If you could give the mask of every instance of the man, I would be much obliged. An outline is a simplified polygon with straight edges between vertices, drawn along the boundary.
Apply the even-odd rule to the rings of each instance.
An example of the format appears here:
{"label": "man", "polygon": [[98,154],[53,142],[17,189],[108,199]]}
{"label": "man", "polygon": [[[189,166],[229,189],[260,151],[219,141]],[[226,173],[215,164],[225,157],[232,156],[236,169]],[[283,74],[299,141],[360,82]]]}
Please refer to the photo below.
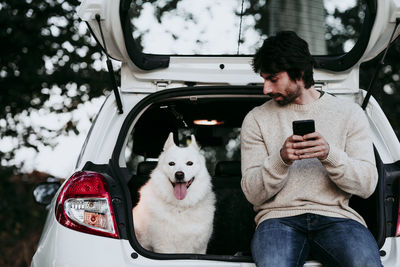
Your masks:
{"label": "man", "polygon": [[[260,74],[264,80],[263,92],[271,97],[271,100],[249,112],[243,122],[241,135],[242,175],[241,186],[246,197],[254,206],[257,213],[256,218],[257,228],[252,241],[252,254],[257,266],[303,266],[310,253],[325,266],[381,266],[378,248],[375,240],[367,228],[362,217],[348,205],[351,194],[366,198],[374,192],[378,179],[368,121],[361,108],[350,101],[314,89],[313,71],[314,61],[308,49],[308,44],[293,32],[280,32],[275,36],[268,38],[254,56],[253,63],[254,71]],[[293,135],[292,120],[314,119],[316,131],[303,136]]]}

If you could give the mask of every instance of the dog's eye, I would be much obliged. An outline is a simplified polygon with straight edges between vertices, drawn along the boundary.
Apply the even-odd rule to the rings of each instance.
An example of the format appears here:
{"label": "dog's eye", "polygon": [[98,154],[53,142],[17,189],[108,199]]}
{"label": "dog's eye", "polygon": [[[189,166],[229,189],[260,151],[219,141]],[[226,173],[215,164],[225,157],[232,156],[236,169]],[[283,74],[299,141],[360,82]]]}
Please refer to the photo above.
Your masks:
{"label": "dog's eye", "polygon": [[186,165],[191,166],[193,165],[193,162],[192,161],[188,161],[186,164]]}
{"label": "dog's eye", "polygon": [[174,166],[175,164],[175,162],[170,162],[168,163],[170,166]]}

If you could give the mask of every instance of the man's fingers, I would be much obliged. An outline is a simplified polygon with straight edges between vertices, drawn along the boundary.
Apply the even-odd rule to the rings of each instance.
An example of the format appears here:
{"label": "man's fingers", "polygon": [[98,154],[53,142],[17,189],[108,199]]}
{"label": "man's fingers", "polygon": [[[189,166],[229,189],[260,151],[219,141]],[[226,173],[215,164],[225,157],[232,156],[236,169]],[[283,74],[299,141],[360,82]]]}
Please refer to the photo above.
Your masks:
{"label": "man's fingers", "polygon": [[310,140],[302,142],[298,142],[293,144],[293,148],[297,149],[306,148],[321,146],[325,146],[326,142],[325,143],[324,139],[317,139],[315,140]]}
{"label": "man's fingers", "polygon": [[323,147],[319,146],[313,146],[311,147],[307,147],[303,149],[297,149],[295,152],[296,155],[308,154],[322,152],[324,150]]}
{"label": "man's fingers", "polygon": [[317,132],[312,132],[314,133],[310,133],[303,136],[303,137],[305,140],[310,139],[319,139],[323,137]]}
{"label": "man's fingers", "polygon": [[320,145],[320,142],[316,141],[303,141],[305,142],[301,142],[295,143],[293,144],[293,148],[299,149],[303,148],[314,147]]}
{"label": "man's fingers", "polygon": [[305,140],[303,137],[304,136],[295,135],[293,135],[289,137],[287,141],[294,143],[295,142],[301,142]]}
{"label": "man's fingers", "polygon": [[293,135],[287,138],[282,148],[281,155],[285,162],[292,162],[299,159],[316,158],[321,160],[326,159],[330,149],[328,144],[322,136],[318,132],[314,132],[303,136]]}
{"label": "man's fingers", "polygon": [[316,153],[311,153],[303,154],[298,156],[300,160],[301,159],[316,158],[322,157],[325,154],[322,152],[314,152]]}
{"label": "man's fingers", "polygon": [[300,159],[313,158],[325,159],[329,151],[329,146],[324,144],[318,146],[310,147],[302,149],[296,149],[294,153],[299,156]]}
{"label": "man's fingers", "polygon": [[293,162],[294,161],[300,159],[298,155],[295,154],[296,149],[293,149],[291,143],[285,143],[280,152],[281,156],[281,157],[286,164],[292,164]]}

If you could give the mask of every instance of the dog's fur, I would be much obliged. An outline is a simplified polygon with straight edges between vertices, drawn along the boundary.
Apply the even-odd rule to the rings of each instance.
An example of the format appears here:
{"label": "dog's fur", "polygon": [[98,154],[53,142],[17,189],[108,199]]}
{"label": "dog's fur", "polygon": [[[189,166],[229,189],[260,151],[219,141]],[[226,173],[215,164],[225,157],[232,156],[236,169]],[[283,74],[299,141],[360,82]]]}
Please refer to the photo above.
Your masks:
{"label": "dog's fur", "polygon": [[[160,253],[190,253],[205,254],[210,237],[212,233],[215,208],[215,196],[212,190],[211,179],[205,165],[205,160],[202,155],[193,135],[191,136],[192,140],[190,145],[186,147],[179,147],[175,145],[171,132],[159,157],[157,166],[150,175],[150,179],[140,190],[140,201],[133,209],[133,217],[136,236],[141,246],[149,250]],[[183,184],[176,185],[180,177]]]}

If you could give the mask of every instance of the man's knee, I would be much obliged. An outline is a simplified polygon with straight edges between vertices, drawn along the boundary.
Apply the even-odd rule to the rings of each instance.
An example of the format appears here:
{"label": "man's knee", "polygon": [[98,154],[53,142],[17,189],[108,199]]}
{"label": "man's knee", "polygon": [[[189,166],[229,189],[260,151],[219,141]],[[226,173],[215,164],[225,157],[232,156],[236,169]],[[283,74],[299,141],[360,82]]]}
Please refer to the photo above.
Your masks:
{"label": "man's knee", "polygon": [[261,223],[257,229],[252,241],[252,253],[254,261],[258,267],[277,266],[302,266],[308,253],[309,248],[306,236],[304,234],[297,231],[293,228],[287,225],[280,223],[279,219],[270,219]]}
{"label": "man's knee", "polygon": [[357,259],[347,265],[344,266],[353,267],[380,267],[382,266],[380,261],[376,261],[375,259]]}

